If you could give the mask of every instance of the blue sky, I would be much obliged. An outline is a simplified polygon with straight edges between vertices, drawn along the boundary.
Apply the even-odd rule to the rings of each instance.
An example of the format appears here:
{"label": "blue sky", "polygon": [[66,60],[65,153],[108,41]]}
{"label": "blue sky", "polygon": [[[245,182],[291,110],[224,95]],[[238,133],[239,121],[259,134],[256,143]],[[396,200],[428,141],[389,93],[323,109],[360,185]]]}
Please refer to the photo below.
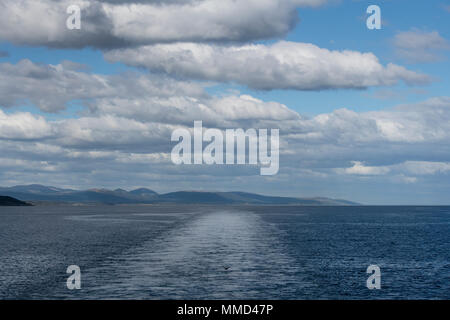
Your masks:
{"label": "blue sky", "polygon": [[[190,18],[187,3],[158,7],[141,0],[138,9],[103,1],[93,1],[81,11],[82,30],[65,30],[65,7],[70,1],[55,2],[51,0],[23,1],[34,16],[20,11],[12,0],[7,0],[0,16],[0,79],[3,83],[0,87],[0,140],[4,153],[0,161],[0,178],[4,185],[38,183],[77,188],[102,187],[149,187],[161,192],[184,189],[209,190],[237,190],[293,196],[324,196],[344,198],[371,204],[437,204],[448,203],[450,156],[446,133],[448,126],[450,76],[450,4],[442,0],[422,1],[405,1],[272,0],[234,4],[225,0],[226,7],[213,11],[214,0],[203,0],[210,4],[210,16]],[[259,177],[252,168],[175,167],[164,160],[170,150],[167,134],[175,126],[186,126],[185,119],[203,121],[210,127],[274,125],[282,132],[280,175],[269,178]],[[368,30],[366,9],[371,3],[381,7],[382,30]],[[232,103],[243,111],[231,115],[225,103]],[[177,15],[185,11],[186,26]],[[289,20],[296,14],[300,21],[294,25]],[[146,13],[163,26],[158,25],[139,11]],[[156,163],[141,163],[145,156]],[[248,97],[256,99],[250,110]],[[257,46],[247,53],[246,46]],[[195,59],[186,58],[189,50]],[[347,50],[355,56],[348,59]],[[303,72],[312,79],[299,76]],[[126,169],[130,175],[120,174]]]}

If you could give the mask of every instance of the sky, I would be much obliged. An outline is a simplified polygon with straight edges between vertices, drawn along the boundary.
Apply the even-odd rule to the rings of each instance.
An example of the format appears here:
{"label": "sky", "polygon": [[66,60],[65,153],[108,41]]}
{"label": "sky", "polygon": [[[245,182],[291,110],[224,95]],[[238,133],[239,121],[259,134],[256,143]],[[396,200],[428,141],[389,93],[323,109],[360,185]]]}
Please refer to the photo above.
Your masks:
{"label": "sky", "polygon": [[[2,0],[0,9],[0,186],[35,183],[77,189],[147,187],[161,193],[180,190],[243,191],[272,195],[303,197],[320,196],[345,199],[373,205],[390,204],[450,205],[450,2],[442,0],[418,1],[395,0],[377,1],[337,0],[108,0],[102,1]],[[175,165],[171,160],[171,133],[178,128],[190,128],[200,119],[205,128],[231,129],[236,128],[276,128],[280,130],[280,167],[277,175],[261,176],[257,165]],[[367,29],[368,5],[379,5],[381,12],[381,29]],[[67,29],[67,8],[72,5],[80,6],[80,29]]]}

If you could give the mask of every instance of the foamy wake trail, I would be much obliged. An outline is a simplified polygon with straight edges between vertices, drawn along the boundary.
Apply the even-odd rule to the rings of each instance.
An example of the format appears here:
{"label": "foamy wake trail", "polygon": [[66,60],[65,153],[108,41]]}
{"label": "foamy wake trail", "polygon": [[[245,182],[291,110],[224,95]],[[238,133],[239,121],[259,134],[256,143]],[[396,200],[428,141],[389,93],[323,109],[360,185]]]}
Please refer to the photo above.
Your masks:
{"label": "foamy wake trail", "polygon": [[[150,241],[119,256],[110,258],[99,267],[88,270],[83,282],[87,285],[83,291],[83,298],[105,298],[164,299],[203,299],[274,298],[291,297],[296,290],[307,285],[299,274],[298,267],[283,246],[276,228],[263,222],[259,216],[250,212],[230,211],[216,211],[198,215],[181,225],[174,228],[164,236]],[[90,278],[95,282],[95,286],[89,285]]]}

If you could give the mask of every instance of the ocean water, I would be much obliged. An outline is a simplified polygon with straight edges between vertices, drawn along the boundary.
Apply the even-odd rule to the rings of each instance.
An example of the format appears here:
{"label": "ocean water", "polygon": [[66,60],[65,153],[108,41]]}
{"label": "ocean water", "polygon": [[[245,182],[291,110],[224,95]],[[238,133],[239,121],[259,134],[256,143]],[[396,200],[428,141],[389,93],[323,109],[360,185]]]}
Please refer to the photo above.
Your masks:
{"label": "ocean water", "polygon": [[[92,206],[88,207],[58,206],[38,206],[34,207],[0,207],[0,299],[450,299],[450,207],[284,207],[132,206]],[[381,290],[370,290],[366,287],[367,267],[374,264],[381,268]],[[81,269],[81,290],[68,290],[66,269],[70,265],[78,265]]]}

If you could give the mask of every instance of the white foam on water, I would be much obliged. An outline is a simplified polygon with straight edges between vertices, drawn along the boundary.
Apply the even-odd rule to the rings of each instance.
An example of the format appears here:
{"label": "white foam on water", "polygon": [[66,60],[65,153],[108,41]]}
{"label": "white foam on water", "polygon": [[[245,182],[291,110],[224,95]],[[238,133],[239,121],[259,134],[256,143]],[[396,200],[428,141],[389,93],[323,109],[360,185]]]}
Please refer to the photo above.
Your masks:
{"label": "white foam on water", "polygon": [[283,295],[288,296],[300,286],[308,286],[301,279],[295,260],[291,258],[277,237],[276,227],[264,223],[259,216],[250,212],[236,211],[214,211],[197,216],[160,238],[151,240],[139,247],[104,262],[101,267],[89,270],[85,279],[95,281],[96,285],[90,286],[83,294],[83,298],[122,298],[165,299],[191,299],[278,298]]}

